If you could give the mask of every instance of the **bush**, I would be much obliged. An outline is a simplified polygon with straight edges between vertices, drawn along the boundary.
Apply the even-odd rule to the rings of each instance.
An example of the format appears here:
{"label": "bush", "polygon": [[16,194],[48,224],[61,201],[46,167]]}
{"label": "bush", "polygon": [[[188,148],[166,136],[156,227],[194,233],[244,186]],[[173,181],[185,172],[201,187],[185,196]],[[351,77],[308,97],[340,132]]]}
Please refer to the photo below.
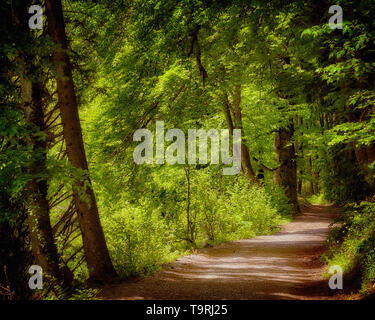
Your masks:
{"label": "bush", "polygon": [[237,239],[250,238],[259,235],[269,234],[277,231],[282,219],[278,211],[271,195],[268,194],[263,187],[259,186],[249,185],[245,179],[241,178],[234,183],[228,186],[224,192],[212,189],[203,183],[199,184],[201,190],[197,190],[195,197],[197,197],[194,207],[198,212],[196,220],[197,226],[197,240],[199,244],[207,243],[215,245],[224,241]]}
{"label": "bush", "polygon": [[[141,200],[136,203],[124,201],[123,205],[117,204],[111,208],[107,207],[102,219],[109,250],[116,269],[121,277],[127,277],[135,275],[144,275],[157,270],[159,266],[187,253],[193,248],[209,245],[216,245],[225,241],[249,238],[259,235],[270,234],[277,231],[282,219],[276,207],[274,198],[261,186],[252,186],[243,178],[236,178],[220,188],[212,186],[210,176],[201,173],[192,177],[192,184],[190,204],[190,227],[193,231],[193,239],[187,232],[187,222],[186,199],[182,201],[181,206],[176,206],[173,214],[165,214],[163,205],[159,205],[153,201]],[[278,204],[286,210],[285,203]]]}
{"label": "bush", "polygon": [[366,196],[371,195],[371,188],[366,181],[362,171],[354,157],[352,155],[353,151],[347,145],[339,144],[338,145],[328,146],[322,149],[319,159],[317,161],[317,165],[320,170],[320,177],[322,184],[323,190],[322,190],[327,201],[341,204],[360,201],[366,198]]}
{"label": "bush", "polygon": [[249,186],[246,182],[240,182],[232,187],[229,193],[230,196],[228,200],[224,202],[222,208],[224,209],[229,220],[233,219],[230,223],[232,231],[228,236],[236,239],[253,237],[259,235],[270,234],[278,230],[278,228],[281,222],[281,217],[272,201],[272,197],[267,193],[263,187],[253,185]]}
{"label": "bush", "polygon": [[340,225],[333,228],[327,240],[327,244],[328,248],[327,252],[323,257],[329,266],[334,265],[341,265],[345,274],[356,275],[361,278],[361,292],[364,294],[368,292],[369,286],[375,282],[375,203],[367,202],[361,202],[361,205],[352,204],[345,207],[342,214],[334,221]]}
{"label": "bush", "polygon": [[147,212],[141,208],[132,206],[128,204],[127,208],[118,213],[103,219],[104,229],[106,229],[106,236],[109,250],[115,267],[121,277],[127,277],[133,275],[144,275],[156,270],[162,264],[171,260],[173,257],[169,243],[169,239],[168,230],[162,218],[155,212]]}

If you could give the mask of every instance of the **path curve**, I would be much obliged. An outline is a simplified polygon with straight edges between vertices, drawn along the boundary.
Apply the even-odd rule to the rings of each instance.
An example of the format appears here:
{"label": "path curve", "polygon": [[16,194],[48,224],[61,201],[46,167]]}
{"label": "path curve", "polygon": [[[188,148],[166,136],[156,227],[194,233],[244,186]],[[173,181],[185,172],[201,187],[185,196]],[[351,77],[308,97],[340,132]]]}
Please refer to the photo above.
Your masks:
{"label": "path curve", "polygon": [[107,285],[103,287],[100,294],[101,298],[133,300],[142,299],[185,299],[190,300],[229,299],[327,299],[331,294],[327,284],[327,280],[322,279],[323,265],[318,258],[324,250],[324,243],[335,212],[327,206],[309,206],[303,206],[303,213],[291,222],[283,226],[280,232],[269,236],[261,236],[251,239],[227,242],[213,248],[200,249],[198,253],[183,257],[172,263],[165,265],[162,270],[150,276],[139,279],[131,279],[118,284]]}

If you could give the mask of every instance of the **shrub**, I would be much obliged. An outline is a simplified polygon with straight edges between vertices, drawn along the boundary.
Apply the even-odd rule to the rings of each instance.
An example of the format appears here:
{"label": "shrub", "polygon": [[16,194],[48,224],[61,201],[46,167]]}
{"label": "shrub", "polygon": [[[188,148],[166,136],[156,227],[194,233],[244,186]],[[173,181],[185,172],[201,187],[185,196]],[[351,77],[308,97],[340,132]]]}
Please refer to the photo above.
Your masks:
{"label": "shrub", "polygon": [[344,274],[358,275],[361,279],[361,291],[363,294],[367,293],[370,284],[375,282],[375,203],[367,202],[361,202],[360,205],[352,204],[345,207],[342,214],[334,221],[340,225],[332,229],[326,243],[328,247],[327,253],[323,257],[329,266],[334,265],[340,265],[343,269]]}
{"label": "shrub", "polygon": [[[137,201],[121,200],[113,206],[101,201],[103,215],[102,219],[110,253],[118,273],[123,277],[135,275],[143,275],[155,271],[159,266],[191,251],[191,249],[208,245],[216,245],[225,241],[249,238],[259,235],[270,234],[278,230],[278,226],[284,221],[277,210],[282,210],[286,214],[290,208],[286,199],[280,197],[280,190],[274,188],[272,192],[266,191],[264,187],[250,185],[244,177],[231,177],[219,184],[203,169],[191,172],[191,182],[189,216],[189,229],[187,218],[187,189],[180,180],[163,179],[163,184],[150,184],[152,189],[145,188],[144,194],[158,196],[149,198],[140,196]],[[177,205],[173,205],[173,210],[166,210],[165,204],[173,200]]]}
{"label": "shrub", "polygon": [[228,200],[223,203],[222,207],[225,211],[229,220],[232,216],[234,218],[230,223],[233,230],[231,233],[231,238],[249,238],[254,236],[273,233],[278,230],[278,227],[281,222],[281,217],[272,203],[272,197],[265,191],[263,187],[253,185],[249,186],[246,182],[240,182],[232,187],[229,193],[230,196]]}
{"label": "shrub", "polygon": [[172,255],[169,243],[167,227],[160,216],[155,212],[147,212],[141,208],[128,205],[128,207],[117,213],[104,219],[103,222],[106,231],[108,247],[113,260],[114,265],[121,277],[127,277],[133,275],[144,275],[156,270],[162,264],[172,259]]}
{"label": "shrub", "polygon": [[241,178],[234,183],[227,187],[225,191],[221,193],[216,190],[210,189],[201,184],[202,190],[198,190],[197,195],[201,195],[198,200],[201,204],[197,219],[198,227],[198,238],[202,244],[207,242],[213,245],[224,241],[245,238],[250,238],[258,235],[269,234],[275,232],[282,221],[281,216],[272,201],[272,196],[267,193],[263,187],[259,186],[249,185],[247,181]]}

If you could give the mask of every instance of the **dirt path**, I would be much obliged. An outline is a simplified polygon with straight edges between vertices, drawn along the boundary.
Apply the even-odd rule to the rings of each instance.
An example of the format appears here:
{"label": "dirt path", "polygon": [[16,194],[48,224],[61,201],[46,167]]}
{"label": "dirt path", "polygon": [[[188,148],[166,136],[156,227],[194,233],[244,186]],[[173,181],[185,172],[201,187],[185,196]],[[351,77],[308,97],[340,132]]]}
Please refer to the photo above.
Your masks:
{"label": "dirt path", "polygon": [[319,259],[328,230],[328,226],[332,221],[333,215],[327,206],[304,206],[303,214],[290,223],[282,227],[281,231],[271,236],[261,236],[247,240],[233,241],[222,244],[214,248],[201,249],[198,254],[189,255],[167,265],[160,271],[151,276],[141,279],[133,279],[118,284],[105,286],[100,296],[109,299],[239,299],[328,299],[331,293],[327,286],[327,280],[322,279],[323,266]]}

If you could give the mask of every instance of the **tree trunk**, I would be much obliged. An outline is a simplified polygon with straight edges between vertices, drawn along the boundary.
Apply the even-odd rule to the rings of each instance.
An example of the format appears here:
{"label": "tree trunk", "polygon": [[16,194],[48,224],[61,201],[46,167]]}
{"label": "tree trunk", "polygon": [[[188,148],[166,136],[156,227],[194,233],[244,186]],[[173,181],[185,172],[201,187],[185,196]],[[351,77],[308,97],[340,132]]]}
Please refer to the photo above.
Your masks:
{"label": "tree trunk", "polygon": [[[298,188],[297,192],[298,190],[298,195],[302,195],[302,187],[303,183],[302,179],[298,179]],[[302,174],[301,170],[300,173],[301,174]]]}
{"label": "tree trunk", "polygon": [[[67,266],[62,266],[62,260],[58,252],[54,239],[50,219],[49,204],[47,200],[48,183],[45,178],[41,178],[46,171],[46,154],[47,148],[46,141],[38,136],[30,135],[27,139],[27,144],[31,146],[34,153],[34,157],[29,167],[28,173],[35,178],[28,183],[27,192],[28,221],[33,253],[37,262],[42,268],[44,273],[50,277],[49,281],[65,288],[69,288],[73,280],[73,274]],[[41,88],[39,83],[32,83],[30,80],[22,79],[22,96],[24,103],[24,114],[25,122],[38,129],[42,132],[45,130],[44,116],[42,107]]]}
{"label": "tree trunk", "polygon": [[289,128],[282,128],[277,131],[275,138],[275,150],[277,155],[277,159],[279,166],[275,173],[276,180],[279,185],[283,188],[295,214],[299,213],[300,209],[299,209],[297,193],[297,170],[295,150],[294,145],[291,141],[294,133],[294,128],[293,124],[290,124]]}
{"label": "tree trunk", "polygon": [[[78,111],[77,101],[72,76],[72,72],[67,50],[67,42],[61,2],[60,0],[46,0],[46,12],[47,16],[49,33],[58,48],[54,50],[52,57],[57,73],[57,88],[63,131],[68,159],[74,167],[85,170],[87,174],[86,177],[79,180],[73,189],[74,202],[76,207],[83,241],[83,245],[87,264],[91,280],[103,280],[117,277],[109,255],[99,216],[95,197],[88,173],[88,166],[85,153]],[[82,197],[80,192],[85,185],[84,195],[86,196]]]}
{"label": "tree trunk", "polygon": [[194,227],[194,223],[191,218],[191,195],[190,166],[188,165],[183,169],[185,169],[185,173],[187,181],[187,206],[186,210],[187,218],[187,228],[186,232],[188,241],[194,245],[195,247]]}
{"label": "tree trunk", "polygon": [[[242,112],[240,107],[241,97],[241,90],[240,86],[237,86],[233,104],[234,108],[229,100],[228,96],[225,92],[224,97],[224,112],[230,134],[233,137],[233,129],[242,129]],[[245,142],[245,140],[242,136],[241,145],[241,165],[243,173],[252,183],[259,183],[256,177],[251,163],[250,152]]]}
{"label": "tree trunk", "polygon": [[[299,159],[304,159],[304,155],[303,136],[303,132],[301,132],[300,135],[300,140],[295,142],[295,150],[297,150],[297,155]],[[302,165],[299,168],[297,178],[297,191],[298,195],[302,195],[302,191],[303,181],[302,177],[304,172],[304,169]],[[303,118],[298,116],[296,116],[295,122],[297,126],[302,127],[303,123]]]}
{"label": "tree trunk", "polygon": [[309,181],[310,189],[310,195],[314,195],[315,194],[314,187],[314,174],[313,172],[312,159],[310,155],[309,160],[309,167],[311,180]]}

